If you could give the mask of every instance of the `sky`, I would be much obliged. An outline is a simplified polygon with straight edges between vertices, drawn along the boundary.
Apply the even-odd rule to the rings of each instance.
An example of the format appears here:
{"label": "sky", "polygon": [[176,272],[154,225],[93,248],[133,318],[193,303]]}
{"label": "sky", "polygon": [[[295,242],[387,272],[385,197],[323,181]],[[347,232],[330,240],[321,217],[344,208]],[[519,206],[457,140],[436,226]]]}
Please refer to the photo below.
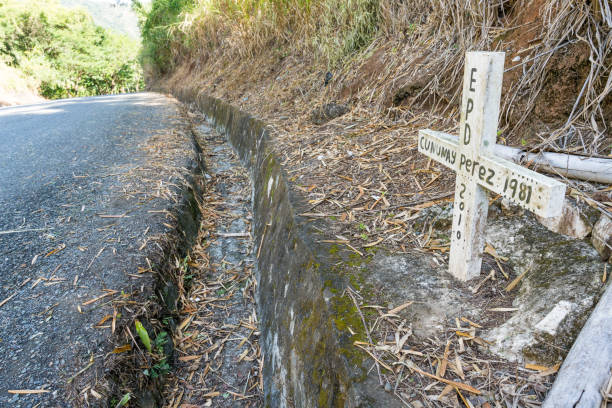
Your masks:
{"label": "sky", "polygon": [[[106,28],[112,29],[136,39],[140,37],[137,21],[137,17],[131,8],[131,0],[59,0],[62,5],[70,8],[81,7],[86,9],[92,16],[96,24]],[[145,3],[151,2],[147,0]]]}

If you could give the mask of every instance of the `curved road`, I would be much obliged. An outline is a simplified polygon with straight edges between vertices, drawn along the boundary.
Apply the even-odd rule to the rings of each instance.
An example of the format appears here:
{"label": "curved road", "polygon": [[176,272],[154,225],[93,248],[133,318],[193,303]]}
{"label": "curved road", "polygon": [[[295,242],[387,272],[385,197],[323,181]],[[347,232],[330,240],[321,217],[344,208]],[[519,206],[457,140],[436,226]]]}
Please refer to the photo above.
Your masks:
{"label": "curved road", "polygon": [[[194,149],[176,100],[158,94],[144,93],[56,101],[35,105],[0,109],[0,407],[57,406],[80,405],[67,396],[68,383],[76,394],[85,389],[89,400],[95,400],[84,381],[91,376],[85,372],[70,380],[93,359],[95,370],[108,351],[111,328],[110,320],[96,326],[104,317],[113,314],[112,300],[123,293],[136,300],[151,295],[153,276],[147,272],[147,258],[155,255],[155,241],[167,228],[168,220],[162,211],[176,207],[172,191],[179,172],[194,171]],[[43,390],[40,394],[18,394],[13,390]]]}

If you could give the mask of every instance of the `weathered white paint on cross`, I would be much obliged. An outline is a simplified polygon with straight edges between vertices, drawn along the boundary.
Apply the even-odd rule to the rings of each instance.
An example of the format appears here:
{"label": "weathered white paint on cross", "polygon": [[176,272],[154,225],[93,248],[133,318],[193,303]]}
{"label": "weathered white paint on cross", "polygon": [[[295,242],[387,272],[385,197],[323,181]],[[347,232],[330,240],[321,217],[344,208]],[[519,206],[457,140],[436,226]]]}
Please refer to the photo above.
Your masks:
{"label": "weathered white paint on cross", "polygon": [[476,277],[480,273],[484,243],[484,231],[488,209],[487,189],[500,195],[543,217],[553,217],[560,214],[565,194],[565,185],[557,180],[547,177],[503,159],[494,157],[492,153],[496,140],[504,61],[504,53],[490,52],[470,52],[466,53],[459,138],[445,133],[428,130],[419,130],[418,151],[451,168],[457,172],[449,265],[450,273],[458,279],[465,281]]}

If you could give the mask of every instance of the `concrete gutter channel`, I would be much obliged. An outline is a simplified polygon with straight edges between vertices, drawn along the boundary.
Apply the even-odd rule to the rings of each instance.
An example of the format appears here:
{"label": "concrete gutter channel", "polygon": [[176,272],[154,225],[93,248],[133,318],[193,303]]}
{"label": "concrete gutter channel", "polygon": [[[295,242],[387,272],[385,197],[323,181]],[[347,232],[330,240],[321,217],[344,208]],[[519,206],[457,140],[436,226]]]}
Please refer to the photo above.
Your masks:
{"label": "concrete gutter channel", "polygon": [[399,401],[384,391],[377,379],[367,373],[363,358],[353,345],[358,335],[350,337],[337,330],[337,325],[350,318],[353,327],[361,324],[355,306],[346,304],[346,297],[333,296],[344,291],[348,285],[348,279],[333,266],[343,256],[315,241],[317,226],[298,217],[299,209],[305,207],[293,195],[279,163],[269,145],[269,131],[263,122],[220,100],[200,94],[178,93],[177,97],[184,102],[194,104],[221,134],[225,135],[250,173],[253,186],[253,235],[258,257],[256,264],[258,288],[257,293],[258,314],[261,335],[260,344],[264,358],[263,374],[265,406],[294,407],[332,406],[355,407],[388,407],[401,406]]}

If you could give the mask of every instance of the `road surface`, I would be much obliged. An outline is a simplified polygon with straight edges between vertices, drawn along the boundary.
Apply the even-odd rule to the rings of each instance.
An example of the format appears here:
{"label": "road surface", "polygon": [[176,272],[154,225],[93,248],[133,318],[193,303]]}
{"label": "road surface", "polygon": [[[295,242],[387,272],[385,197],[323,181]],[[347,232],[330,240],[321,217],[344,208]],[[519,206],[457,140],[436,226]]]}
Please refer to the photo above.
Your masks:
{"label": "road surface", "polygon": [[[193,144],[176,101],[158,93],[133,94],[64,100],[34,105],[0,108],[0,407],[59,406],[77,405],[68,399],[67,386],[87,377],[86,371],[69,381],[93,360],[98,368],[108,350],[113,320],[103,317],[113,315],[112,300],[122,295],[134,299],[150,296],[154,280],[147,263],[161,252],[156,244],[172,220],[163,212],[177,207],[176,192],[180,173],[195,171]],[[76,390],[94,401],[88,384],[80,384]],[[40,394],[18,394],[14,391],[42,390]]]}

